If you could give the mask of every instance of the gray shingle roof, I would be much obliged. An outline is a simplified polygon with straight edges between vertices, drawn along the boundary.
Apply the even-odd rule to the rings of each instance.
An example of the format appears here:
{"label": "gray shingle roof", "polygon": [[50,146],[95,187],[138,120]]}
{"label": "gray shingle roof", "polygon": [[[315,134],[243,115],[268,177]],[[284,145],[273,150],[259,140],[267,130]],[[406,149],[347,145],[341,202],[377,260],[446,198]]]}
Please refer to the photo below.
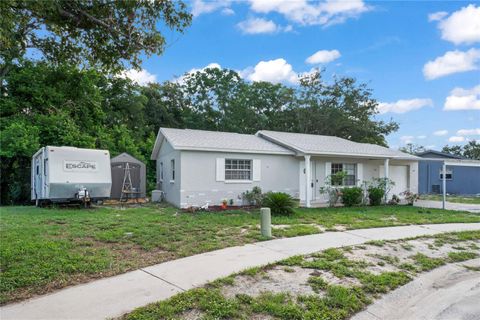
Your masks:
{"label": "gray shingle roof", "polygon": [[354,142],[349,140],[337,137],[320,135],[293,133],[270,131],[262,130],[257,133],[257,135],[302,153],[308,154],[329,155],[369,156],[374,157],[406,159],[418,160],[418,158],[412,155],[403,152],[372,144]]}
{"label": "gray shingle roof", "polygon": [[[164,136],[174,149],[181,150],[225,151],[230,152],[264,153],[267,154],[294,154],[293,152],[281,146],[254,135],[224,132],[184,129],[160,128],[158,136]],[[159,137],[158,137],[151,157],[154,158],[160,147]]]}

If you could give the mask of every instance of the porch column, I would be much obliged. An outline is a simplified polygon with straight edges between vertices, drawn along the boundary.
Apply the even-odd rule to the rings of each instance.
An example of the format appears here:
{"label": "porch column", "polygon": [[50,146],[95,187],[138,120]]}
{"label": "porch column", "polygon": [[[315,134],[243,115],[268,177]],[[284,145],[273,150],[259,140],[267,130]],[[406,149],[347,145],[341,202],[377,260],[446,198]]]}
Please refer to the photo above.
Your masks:
{"label": "porch column", "polygon": [[310,159],[310,155],[306,155],[304,156],[305,162],[305,176],[306,174],[305,181],[306,185],[305,192],[305,205],[307,208],[311,207],[311,201],[310,197],[311,187],[311,170]]}
{"label": "porch column", "polygon": [[[386,183],[388,180],[386,179],[389,179],[389,160],[388,158],[384,160],[384,176],[386,180]],[[388,194],[386,189],[385,191],[386,191],[384,196],[385,198],[385,202],[387,202],[388,198]]]}
{"label": "porch column", "polygon": [[443,161],[442,168],[442,209],[446,209],[446,165],[445,161]]}

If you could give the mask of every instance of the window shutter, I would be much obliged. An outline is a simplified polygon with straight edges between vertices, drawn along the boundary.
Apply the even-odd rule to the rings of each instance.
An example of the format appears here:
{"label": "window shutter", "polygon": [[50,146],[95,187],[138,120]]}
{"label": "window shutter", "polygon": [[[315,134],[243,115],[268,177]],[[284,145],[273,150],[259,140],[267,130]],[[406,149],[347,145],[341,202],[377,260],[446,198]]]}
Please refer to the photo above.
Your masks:
{"label": "window shutter", "polygon": [[357,163],[357,177],[356,175],[357,182],[357,186],[361,186],[363,182],[363,163]]}
{"label": "window shutter", "polygon": [[325,165],[325,178],[326,178],[331,175],[331,169],[332,163],[330,162],[326,162]]}
{"label": "window shutter", "polygon": [[216,161],[216,181],[225,181],[225,158],[217,158]]}
{"label": "window shutter", "polygon": [[261,160],[259,159],[253,159],[252,163],[253,167],[253,181],[260,181],[261,179]]}

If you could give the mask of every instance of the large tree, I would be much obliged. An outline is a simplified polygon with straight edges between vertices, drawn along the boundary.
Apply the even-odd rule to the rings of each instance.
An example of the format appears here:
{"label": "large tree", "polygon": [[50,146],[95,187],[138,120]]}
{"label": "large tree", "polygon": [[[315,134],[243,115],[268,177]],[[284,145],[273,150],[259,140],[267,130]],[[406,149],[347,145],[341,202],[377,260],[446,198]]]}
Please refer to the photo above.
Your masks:
{"label": "large tree", "polygon": [[28,55],[33,56],[39,55],[53,64],[70,63],[74,65],[93,66],[99,70],[117,71],[129,65],[139,69],[143,56],[163,53],[166,43],[165,36],[160,30],[171,29],[182,33],[191,22],[191,15],[183,2],[164,0],[124,0],[120,1],[100,0],[44,0],[40,1],[22,0],[1,0],[0,5],[1,18],[0,27],[0,55],[1,61],[0,74],[2,82],[14,63]]}
{"label": "large tree", "polygon": [[470,140],[472,141],[468,141],[468,143],[463,146],[459,145],[455,145],[451,146],[447,145],[443,147],[442,152],[443,152],[459,156],[462,156],[468,159],[480,160],[480,142],[479,142],[475,140]]}

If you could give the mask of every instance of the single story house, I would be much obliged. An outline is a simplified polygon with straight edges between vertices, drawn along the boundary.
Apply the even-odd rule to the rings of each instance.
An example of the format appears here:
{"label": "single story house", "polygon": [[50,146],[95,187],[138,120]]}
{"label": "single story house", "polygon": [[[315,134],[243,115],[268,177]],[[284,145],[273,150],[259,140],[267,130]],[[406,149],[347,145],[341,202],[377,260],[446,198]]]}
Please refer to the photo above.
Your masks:
{"label": "single story house", "polygon": [[446,193],[450,194],[467,195],[475,195],[480,194],[480,160],[472,160],[442,152],[431,150],[427,150],[416,155],[420,157],[418,174],[419,176],[419,194],[439,194],[443,193],[443,171],[442,169],[444,162],[446,166]]}
{"label": "single story house", "polygon": [[406,190],[417,193],[418,179],[418,158],[408,154],[373,144],[359,143],[336,137],[328,136],[270,131],[259,131],[255,135],[184,129],[160,128],[156,140],[151,156],[151,160],[156,160],[157,178],[157,188],[163,191],[166,201],[178,207],[202,206],[206,204],[217,205],[224,199],[237,205],[243,204],[242,193],[258,185],[264,191],[285,192],[300,200],[301,204],[307,207],[329,200],[319,191],[328,176],[339,171],[348,172],[344,182],[345,187],[359,185],[374,178],[387,177],[395,181],[395,186],[389,195],[398,194]]}

